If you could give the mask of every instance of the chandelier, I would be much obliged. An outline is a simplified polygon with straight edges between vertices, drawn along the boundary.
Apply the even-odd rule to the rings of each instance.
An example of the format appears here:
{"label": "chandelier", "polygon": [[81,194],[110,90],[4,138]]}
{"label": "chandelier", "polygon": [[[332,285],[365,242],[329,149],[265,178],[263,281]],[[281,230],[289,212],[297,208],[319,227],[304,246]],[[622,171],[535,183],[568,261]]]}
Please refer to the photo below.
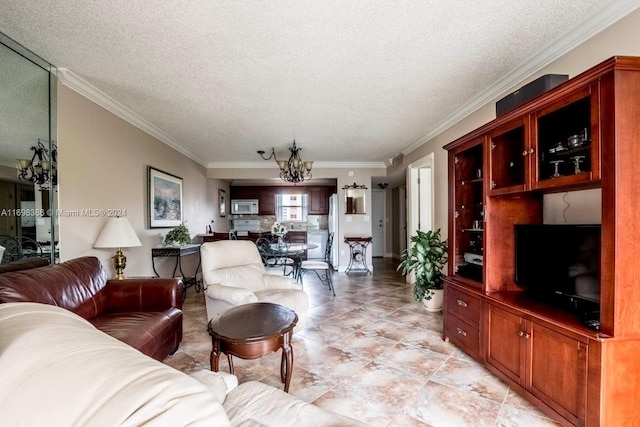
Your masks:
{"label": "chandelier", "polygon": [[298,183],[312,178],[311,172],[313,161],[303,161],[300,157],[299,153],[302,149],[297,147],[294,139],[293,144],[289,149],[291,155],[288,161],[284,160],[277,160],[274,148],[268,158],[264,156],[265,152],[266,151],[260,150],[256,152],[265,160],[274,159],[280,168],[280,178],[286,182]]}
{"label": "chandelier", "polygon": [[20,179],[38,184],[42,189],[43,185],[51,181],[53,185],[57,185],[57,174],[56,170],[57,158],[57,147],[54,140],[51,149],[51,154],[44,144],[49,142],[44,140],[38,139],[36,145],[29,148],[33,151],[33,155],[31,159],[18,159],[18,168],[19,172],[18,177]]}

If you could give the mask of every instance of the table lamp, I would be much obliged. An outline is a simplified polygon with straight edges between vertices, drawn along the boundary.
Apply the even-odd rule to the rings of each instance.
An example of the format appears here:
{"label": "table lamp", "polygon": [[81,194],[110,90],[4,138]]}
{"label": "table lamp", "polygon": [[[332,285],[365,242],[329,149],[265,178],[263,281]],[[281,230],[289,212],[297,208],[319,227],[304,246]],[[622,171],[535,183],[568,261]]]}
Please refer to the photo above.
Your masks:
{"label": "table lamp", "polygon": [[126,217],[110,217],[104,225],[93,246],[95,248],[116,248],[116,252],[112,258],[114,267],[116,274],[114,279],[125,279],[124,270],[126,266],[126,258],[120,248],[129,247],[141,246],[141,243]]}

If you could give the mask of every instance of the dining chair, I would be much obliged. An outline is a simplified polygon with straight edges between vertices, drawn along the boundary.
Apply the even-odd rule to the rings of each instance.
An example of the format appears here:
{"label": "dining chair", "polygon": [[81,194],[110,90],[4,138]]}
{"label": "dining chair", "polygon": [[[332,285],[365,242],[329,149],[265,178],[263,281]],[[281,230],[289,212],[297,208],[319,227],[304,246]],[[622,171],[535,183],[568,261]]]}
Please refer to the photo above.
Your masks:
{"label": "dining chair", "polygon": [[332,292],[334,297],[336,296],[332,279],[333,267],[331,263],[331,253],[333,242],[334,234],[332,231],[328,236],[323,260],[306,260],[301,262],[299,269],[299,278],[302,284],[303,280],[303,276],[309,271],[313,271],[324,285],[328,286]]}
{"label": "dining chair", "polygon": [[267,237],[260,237],[255,242],[263,262],[264,266],[268,274],[281,274],[285,276],[294,276],[296,271],[296,261],[287,254],[287,251],[280,253],[272,249],[274,244],[271,238]]}

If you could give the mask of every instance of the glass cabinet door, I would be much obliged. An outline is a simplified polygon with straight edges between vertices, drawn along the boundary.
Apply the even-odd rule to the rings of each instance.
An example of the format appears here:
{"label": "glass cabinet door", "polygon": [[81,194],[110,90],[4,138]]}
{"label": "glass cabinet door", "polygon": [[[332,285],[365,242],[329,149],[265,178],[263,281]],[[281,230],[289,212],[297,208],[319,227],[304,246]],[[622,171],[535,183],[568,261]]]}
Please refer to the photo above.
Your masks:
{"label": "glass cabinet door", "polygon": [[511,192],[523,191],[526,187],[529,168],[528,160],[531,148],[527,142],[525,120],[522,119],[515,122],[509,123],[498,128],[489,134],[490,154],[490,194],[495,195]]}
{"label": "glass cabinet door", "polygon": [[453,192],[454,203],[453,232],[453,251],[453,258],[449,260],[454,262],[453,271],[456,275],[474,280],[480,288],[483,279],[484,231],[485,208],[484,191],[485,173],[483,165],[483,139],[479,139],[477,144],[470,147],[453,153],[454,185]]}
{"label": "glass cabinet door", "polygon": [[568,97],[564,98],[561,103],[553,104],[535,114],[537,151],[536,162],[536,181],[533,188],[545,188],[568,183],[587,181],[596,178],[593,174],[596,170],[593,160],[598,158],[598,113],[597,89],[594,85],[583,89]]}

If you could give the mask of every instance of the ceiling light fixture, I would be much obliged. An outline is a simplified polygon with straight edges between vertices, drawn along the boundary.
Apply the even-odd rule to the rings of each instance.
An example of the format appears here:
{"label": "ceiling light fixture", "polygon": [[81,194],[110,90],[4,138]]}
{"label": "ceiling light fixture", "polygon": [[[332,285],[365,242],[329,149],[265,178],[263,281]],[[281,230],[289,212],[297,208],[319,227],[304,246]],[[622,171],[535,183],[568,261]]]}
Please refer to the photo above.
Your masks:
{"label": "ceiling light fixture", "polygon": [[51,180],[54,186],[57,185],[57,174],[56,170],[57,162],[57,147],[54,141],[51,145],[51,155],[45,145],[50,143],[45,140],[38,139],[36,145],[31,147],[33,155],[31,159],[17,159],[19,172],[18,177],[20,179],[38,184],[42,189],[44,184]]}
{"label": "ceiling light fixture", "polygon": [[381,189],[386,189],[389,184],[386,182],[380,182],[382,183],[378,183],[377,186]]}
{"label": "ceiling light fixture", "polygon": [[269,157],[264,157],[265,151],[261,150],[256,152],[265,160],[274,159],[280,169],[280,178],[286,182],[297,183],[312,179],[311,168],[312,170],[313,161],[303,161],[300,157],[299,153],[302,149],[297,147],[294,139],[293,144],[289,149],[291,155],[288,161],[282,160],[277,160],[274,148],[272,148],[272,151]]}

